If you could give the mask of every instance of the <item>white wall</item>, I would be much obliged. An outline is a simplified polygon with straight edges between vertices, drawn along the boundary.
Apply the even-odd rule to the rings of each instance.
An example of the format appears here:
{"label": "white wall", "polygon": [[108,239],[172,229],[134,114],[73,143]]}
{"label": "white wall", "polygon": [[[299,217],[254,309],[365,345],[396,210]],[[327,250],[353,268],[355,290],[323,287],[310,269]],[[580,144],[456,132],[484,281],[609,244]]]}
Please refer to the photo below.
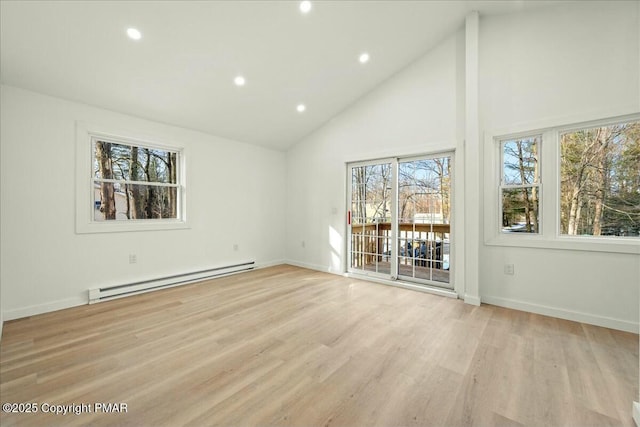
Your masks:
{"label": "white wall", "polygon": [[[5,319],[86,302],[86,289],[101,285],[126,282],[251,257],[265,265],[285,258],[294,263],[333,272],[345,271],[345,162],[397,155],[410,155],[457,149],[456,160],[461,160],[464,129],[464,34],[460,31],[383,84],[284,154],[13,88],[1,86],[1,223],[0,272],[1,310]],[[522,14],[480,17],[480,131],[491,132],[504,127],[562,124],[640,110],[638,2],[580,2],[552,9],[541,9]],[[74,188],[75,122],[79,120],[180,142],[191,152],[188,181],[191,229],[155,232],[77,235],[74,231]],[[637,331],[640,272],[638,255],[612,253],[491,246],[480,243],[480,293],[485,301]],[[483,195],[479,206],[455,205],[468,215],[478,213],[483,220]],[[516,264],[516,275],[504,276],[502,268],[505,262]],[[128,253],[138,254],[138,264],[128,264]],[[464,172],[463,162],[457,161],[458,173]],[[231,249],[235,242],[241,247],[237,253]]]}
{"label": "white wall", "polygon": [[[559,7],[538,9],[524,13],[480,18],[479,52],[480,132],[492,132],[503,127],[553,125],[640,111],[638,55],[638,2],[576,2]],[[457,148],[457,160],[464,155],[461,142],[464,126],[464,78],[464,34],[459,33],[445,41],[407,69],[393,77],[290,150],[287,155],[287,203],[289,216],[287,230],[287,258],[297,264],[337,272],[345,271],[345,162],[395,155],[415,154]],[[480,253],[480,295],[484,301],[632,331],[638,330],[639,256],[631,254],[487,246],[481,234]],[[479,206],[456,205],[453,209],[464,209],[466,215],[478,215],[483,222],[484,198],[480,193]],[[502,266],[507,262],[515,264],[516,275],[504,276]],[[479,167],[483,177],[482,158],[468,158],[467,167]],[[462,168],[464,163],[458,161],[455,168]],[[458,182],[457,191],[464,191]]]}
{"label": "white wall", "polygon": [[454,149],[459,138],[458,120],[459,112],[458,88],[460,78],[457,65],[464,38],[461,32],[446,40],[428,55],[411,65],[336,117],[323,127],[289,150],[287,154],[287,257],[290,262],[322,270],[340,273],[345,271],[346,183],[346,162],[374,159],[392,155],[419,154],[445,149]]}
{"label": "white wall", "polygon": [[486,131],[507,126],[552,123],[566,124],[590,116],[598,119],[614,110],[638,110],[639,101],[638,52],[638,2],[591,1],[550,8],[535,9],[526,13],[482,17],[480,29],[480,64],[481,120]]}
{"label": "white wall", "polygon": [[[639,78],[638,2],[581,2],[553,9],[543,9],[521,14],[483,17],[480,28],[480,89],[481,127],[485,132],[494,133],[499,129],[514,128],[525,131],[539,128],[597,119],[640,111]],[[640,256],[631,254],[509,247],[484,246],[481,251],[480,268],[481,293],[484,301],[634,331],[638,329],[638,293]],[[503,275],[504,263],[515,264],[515,276]],[[484,191],[495,191],[485,186]]]}
{"label": "white wall", "polygon": [[[261,265],[279,262],[284,258],[285,154],[193,131],[152,122],[7,86],[1,86],[1,250],[0,279],[4,320],[87,302],[87,289],[103,285],[123,283],[253,258]],[[190,205],[187,213],[191,228],[183,230],[88,234],[75,234],[75,121],[80,121],[132,132],[175,142],[187,149],[187,193]],[[137,253],[137,264],[128,264],[129,253]],[[236,242],[240,250],[232,251]]]}

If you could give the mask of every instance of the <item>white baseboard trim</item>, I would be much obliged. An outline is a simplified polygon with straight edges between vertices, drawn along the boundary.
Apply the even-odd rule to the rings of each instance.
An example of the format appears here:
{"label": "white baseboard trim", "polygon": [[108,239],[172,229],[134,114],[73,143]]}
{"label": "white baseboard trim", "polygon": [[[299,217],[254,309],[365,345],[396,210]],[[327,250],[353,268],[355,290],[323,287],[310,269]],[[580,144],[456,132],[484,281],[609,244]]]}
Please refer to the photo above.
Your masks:
{"label": "white baseboard trim", "polygon": [[[0,321],[0,340],[1,338],[2,326],[3,320],[12,320],[51,312],[82,305],[88,304],[88,297],[78,297],[74,298],[69,298],[46,303],[9,310],[3,313],[3,317]],[[274,260],[257,264],[255,268],[264,268],[287,263],[283,260]]]}
{"label": "white baseboard trim", "polygon": [[2,320],[12,320],[36,315],[78,306],[88,304],[88,296],[86,295],[83,297],[79,296],[74,298],[69,298],[46,303],[9,310],[3,313],[4,319]]}
{"label": "white baseboard trim", "polygon": [[640,403],[635,401],[633,402],[632,411],[632,415],[633,419],[638,427],[640,427]]}
{"label": "white baseboard trim", "polygon": [[488,304],[544,315],[609,328],[638,334],[640,328],[638,323],[609,317],[595,315],[587,313],[547,306],[516,300],[492,296],[482,296],[482,302]]}
{"label": "white baseboard trim", "polygon": [[481,304],[481,298],[477,296],[474,296],[465,294],[464,298],[464,302],[471,305],[480,306]]}
{"label": "white baseboard trim", "polygon": [[255,266],[256,269],[266,268],[284,264],[288,264],[285,260],[281,259],[279,260],[275,260],[264,262],[257,262]]}
{"label": "white baseboard trim", "polygon": [[330,268],[331,267],[322,266],[314,264],[307,263],[291,260],[287,260],[283,263],[294,266],[308,269],[327,273],[339,275],[344,275],[344,273],[340,271],[336,271]]}

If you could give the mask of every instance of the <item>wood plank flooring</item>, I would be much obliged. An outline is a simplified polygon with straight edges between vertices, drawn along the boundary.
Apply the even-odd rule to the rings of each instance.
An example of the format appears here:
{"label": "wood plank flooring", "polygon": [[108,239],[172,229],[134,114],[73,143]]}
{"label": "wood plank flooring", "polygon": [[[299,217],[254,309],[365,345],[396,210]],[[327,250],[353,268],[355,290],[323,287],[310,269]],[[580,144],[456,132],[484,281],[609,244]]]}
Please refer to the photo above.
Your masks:
{"label": "wood plank flooring", "polygon": [[[288,266],[279,266],[90,306],[84,306],[5,323],[0,350],[0,394],[2,403],[37,402],[38,413],[1,413],[1,426],[111,426],[632,426],[631,403],[638,398],[638,335],[486,305],[475,307],[456,300]],[[43,413],[43,403],[54,405],[87,404],[92,412],[62,415]],[[127,403],[127,413],[96,412],[95,403]]]}

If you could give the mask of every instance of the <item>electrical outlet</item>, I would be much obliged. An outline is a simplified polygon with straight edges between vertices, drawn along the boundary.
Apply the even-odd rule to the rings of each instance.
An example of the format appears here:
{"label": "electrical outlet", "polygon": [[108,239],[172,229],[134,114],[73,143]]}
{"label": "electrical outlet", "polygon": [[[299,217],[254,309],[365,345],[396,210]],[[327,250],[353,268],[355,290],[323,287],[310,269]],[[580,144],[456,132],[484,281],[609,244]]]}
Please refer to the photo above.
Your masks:
{"label": "electrical outlet", "polygon": [[238,244],[234,244],[233,246],[233,250],[236,251],[238,251],[239,247]]}
{"label": "electrical outlet", "polygon": [[304,248],[306,247],[305,241],[303,239],[301,242],[301,247]]}
{"label": "electrical outlet", "polygon": [[130,264],[134,264],[137,263],[137,255],[135,254],[129,254],[129,262]]}
{"label": "electrical outlet", "polygon": [[514,264],[505,264],[504,267],[504,274],[507,275],[514,275]]}

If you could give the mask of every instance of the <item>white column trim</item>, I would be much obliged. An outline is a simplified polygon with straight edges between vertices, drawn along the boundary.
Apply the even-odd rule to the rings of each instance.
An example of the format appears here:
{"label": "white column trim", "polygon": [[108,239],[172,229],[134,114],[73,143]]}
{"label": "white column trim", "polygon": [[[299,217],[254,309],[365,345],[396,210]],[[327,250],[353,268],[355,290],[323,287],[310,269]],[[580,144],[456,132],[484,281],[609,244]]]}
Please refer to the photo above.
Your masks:
{"label": "white column trim", "polygon": [[464,217],[464,237],[465,241],[464,262],[464,301],[469,304],[480,305],[479,280],[480,212],[481,190],[480,167],[482,150],[480,150],[479,107],[479,13],[475,11],[466,16],[465,27],[465,142],[464,146],[465,154],[464,210],[475,213]]}

